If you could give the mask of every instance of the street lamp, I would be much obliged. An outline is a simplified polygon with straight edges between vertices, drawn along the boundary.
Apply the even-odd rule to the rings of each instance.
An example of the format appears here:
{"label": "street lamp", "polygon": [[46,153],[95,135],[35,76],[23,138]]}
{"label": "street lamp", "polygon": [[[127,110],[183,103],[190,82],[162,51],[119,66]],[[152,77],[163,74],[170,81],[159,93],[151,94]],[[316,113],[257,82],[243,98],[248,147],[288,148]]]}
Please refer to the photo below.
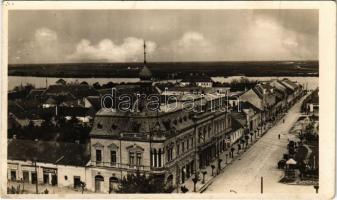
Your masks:
{"label": "street lamp", "polygon": [[193,191],[196,192],[196,183],[198,182],[198,178],[196,176],[192,179],[194,186],[194,187]]}
{"label": "street lamp", "polygon": [[38,179],[37,164],[37,159],[35,156],[33,159],[35,169],[36,179],[35,183],[36,189],[36,194],[38,194]]}
{"label": "street lamp", "polygon": [[203,184],[205,184],[205,176],[207,173],[207,171],[202,171],[203,178],[202,183]]}

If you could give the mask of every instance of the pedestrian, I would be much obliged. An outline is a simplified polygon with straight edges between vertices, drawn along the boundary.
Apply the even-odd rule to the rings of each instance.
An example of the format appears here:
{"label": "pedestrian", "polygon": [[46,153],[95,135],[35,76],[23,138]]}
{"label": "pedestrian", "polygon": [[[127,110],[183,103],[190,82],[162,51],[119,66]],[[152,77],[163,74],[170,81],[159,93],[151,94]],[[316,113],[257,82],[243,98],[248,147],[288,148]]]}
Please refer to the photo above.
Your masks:
{"label": "pedestrian", "polygon": [[285,121],[285,119],[283,119],[283,124]]}
{"label": "pedestrian", "polygon": [[278,134],[278,138],[280,141],[280,134]]}

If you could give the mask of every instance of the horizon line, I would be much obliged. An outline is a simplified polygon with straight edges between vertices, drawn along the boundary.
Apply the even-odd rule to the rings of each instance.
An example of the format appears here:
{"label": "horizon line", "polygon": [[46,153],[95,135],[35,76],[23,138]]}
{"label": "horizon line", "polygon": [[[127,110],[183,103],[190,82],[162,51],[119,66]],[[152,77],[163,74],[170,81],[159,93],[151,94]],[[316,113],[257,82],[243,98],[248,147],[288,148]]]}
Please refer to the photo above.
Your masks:
{"label": "horizon line", "polygon": [[[233,63],[248,62],[319,62],[319,60],[317,59],[310,59],[306,60],[245,60],[221,61],[159,61],[147,62],[147,64],[156,63],[224,63],[229,62]],[[143,62],[141,61],[134,62],[130,61],[132,62],[70,62],[50,63],[8,63],[7,65],[54,65],[78,64],[143,64]]]}

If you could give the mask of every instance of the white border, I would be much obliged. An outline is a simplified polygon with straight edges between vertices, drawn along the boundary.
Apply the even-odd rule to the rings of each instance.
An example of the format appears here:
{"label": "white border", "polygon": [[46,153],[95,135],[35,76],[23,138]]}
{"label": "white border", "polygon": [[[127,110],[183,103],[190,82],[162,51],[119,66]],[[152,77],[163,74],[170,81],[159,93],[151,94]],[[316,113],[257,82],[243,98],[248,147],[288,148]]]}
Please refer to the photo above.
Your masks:
{"label": "white border", "polygon": [[258,1],[208,2],[178,2],[174,1],[168,2],[108,2],[104,1],[96,2],[76,2],[72,1],[68,2],[34,1],[27,2],[23,1],[3,2],[3,17],[2,58],[1,101],[2,116],[1,119],[1,162],[0,169],[1,191],[2,197],[9,198],[81,198],[83,199],[83,195],[50,195],[46,196],[26,195],[15,196],[11,195],[6,195],[7,165],[6,161],[7,149],[7,69],[8,37],[7,38],[8,15],[8,11],[13,10],[64,9],[70,10],[75,9],[319,9],[319,62],[320,66],[319,70],[320,106],[320,149],[319,153],[320,157],[320,186],[318,195],[294,194],[230,194],[226,193],[212,194],[155,194],[149,195],[141,194],[121,195],[123,194],[105,195],[97,195],[99,194],[86,195],[84,198],[88,198],[139,199],[146,199],[150,198],[161,199],[221,199],[228,198],[235,199],[239,198],[258,199],[279,199],[283,198],[292,199],[331,199],[335,194],[335,90],[335,70],[336,50],[335,46],[336,42],[336,4],[331,1],[303,1],[299,2],[293,1],[277,1],[273,2],[269,1]]}

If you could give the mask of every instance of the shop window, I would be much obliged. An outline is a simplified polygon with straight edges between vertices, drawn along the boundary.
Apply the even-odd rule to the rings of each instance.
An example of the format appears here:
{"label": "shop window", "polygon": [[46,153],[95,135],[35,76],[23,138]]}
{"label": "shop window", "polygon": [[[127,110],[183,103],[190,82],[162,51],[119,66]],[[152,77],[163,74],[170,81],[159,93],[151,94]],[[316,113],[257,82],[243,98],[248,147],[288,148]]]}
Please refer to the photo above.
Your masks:
{"label": "shop window", "polygon": [[16,171],[15,170],[11,170],[10,175],[11,175],[10,178],[12,181],[16,181],[17,177],[16,179],[17,175],[16,177]]}

